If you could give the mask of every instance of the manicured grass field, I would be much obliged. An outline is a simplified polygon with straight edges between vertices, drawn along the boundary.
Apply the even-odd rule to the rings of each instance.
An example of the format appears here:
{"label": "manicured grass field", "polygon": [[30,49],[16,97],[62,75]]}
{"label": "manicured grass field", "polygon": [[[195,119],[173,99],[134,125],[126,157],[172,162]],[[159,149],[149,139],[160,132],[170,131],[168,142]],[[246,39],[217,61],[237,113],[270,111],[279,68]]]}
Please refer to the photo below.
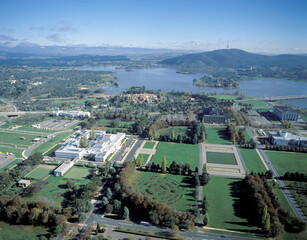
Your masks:
{"label": "manicured grass field", "polygon": [[164,203],[168,206],[174,207],[178,210],[188,210],[194,207],[195,202],[195,198],[193,197],[193,193],[195,189],[189,184],[185,181],[192,177],[177,175],[167,174],[163,174],[148,172],[141,172],[137,171],[135,176],[133,185],[137,192],[138,192],[149,198],[154,200],[160,203]]}
{"label": "manicured grass field", "polygon": [[204,193],[206,197],[209,204],[208,213],[209,211],[209,227],[219,228],[231,230],[246,231],[256,231],[258,227],[250,226],[246,219],[236,216],[235,211],[234,204],[237,199],[231,196],[232,192],[232,184],[239,180],[222,177],[211,176],[208,184],[204,186]]}
{"label": "manicured grass field", "polygon": [[280,175],[283,176],[287,171],[292,172],[294,172],[307,173],[307,154],[305,153],[294,153],[290,152],[272,151],[266,151],[266,153],[272,163]]}
{"label": "manicured grass field", "polygon": [[198,145],[186,144],[179,143],[159,142],[158,146],[157,147],[156,152],[151,161],[157,164],[161,165],[163,158],[163,156],[166,156],[167,163],[168,167],[173,161],[175,161],[179,164],[180,162],[184,163],[184,164],[188,162],[189,163],[192,170],[194,170],[196,166],[197,167],[198,167],[199,161],[199,154]]}
{"label": "manicured grass field", "polygon": [[[40,192],[29,198],[25,198],[29,201],[42,201],[47,203],[47,204],[56,206],[61,207],[61,203],[64,199],[63,194],[68,190],[66,186],[66,183],[68,179],[63,177],[56,177],[52,175],[50,175],[44,182],[44,186]],[[76,185],[81,185],[86,184],[90,182],[90,180],[82,178],[83,179],[76,180],[78,179],[72,179]]]}
{"label": "manicured grass field", "polygon": [[48,233],[47,229],[39,226],[33,227],[35,226],[17,225],[12,225],[2,222],[0,222],[0,239],[3,240],[38,240],[40,236],[45,235],[49,234]]}
{"label": "manicured grass field", "polygon": [[159,138],[161,134],[162,135],[168,135],[170,138],[172,135],[174,130],[174,135],[176,140],[178,137],[178,135],[182,134],[182,136],[188,135],[187,134],[187,127],[170,127],[168,128],[160,129],[157,134]]}
{"label": "manicured grass field", "polygon": [[213,144],[232,144],[232,143],[229,138],[226,128],[227,127],[208,127],[207,125],[206,129],[207,135],[206,143]]}
{"label": "manicured grass field", "polygon": [[[148,159],[149,155],[150,154],[143,154],[144,164],[145,164]],[[141,154],[139,154],[136,160],[138,162],[140,158]]]}
{"label": "manicured grass field", "polygon": [[268,104],[263,102],[257,101],[244,101],[246,102],[242,102],[242,104],[250,104],[254,109],[254,107],[259,108],[261,107],[264,108],[268,106]]}
{"label": "manicured grass field", "polygon": [[64,178],[70,179],[74,179],[79,180],[86,179],[86,178],[90,173],[89,168],[86,168],[73,166],[66,174],[65,172]]}
{"label": "manicured grass field", "polygon": [[206,155],[207,159],[207,163],[221,164],[236,165],[237,165],[237,162],[234,154],[232,153],[214,152],[208,152],[207,150]]}
{"label": "manicured grass field", "polygon": [[55,165],[48,165],[40,164],[35,170],[31,172],[27,175],[26,176],[27,178],[39,180],[42,179],[52,172],[56,167]]}
{"label": "manicured grass field", "polygon": [[238,96],[228,95],[212,95],[209,97],[213,97],[219,100],[223,99],[224,100],[237,100]]}
{"label": "manicured grass field", "polygon": [[266,169],[263,163],[255,149],[246,149],[240,148],[240,151],[241,153],[247,168],[249,174],[252,171],[256,172],[254,173],[262,172],[266,172]]}
{"label": "manicured grass field", "polygon": [[8,148],[4,147],[0,147],[0,152],[4,153],[8,152],[9,153],[13,153],[16,157],[17,158],[23,158],[22,155],[23,150],[21,149]]}
{"label": "manicured grass field", "polygon": [[51,148],[52,148],[60,142],[65,139],[69,136],[72,135],[72,132],[68,132],[64,133],[61,133],[54,137],[55,138],[47,139],[49,140],[38,147],[34,149],[31,153],[32,154],[36,153],[37,152],[41,152],[43,153],[47,151]]}
{"label": "manicured grass field", "polygon": [[[34,138],[41,137],[39,134],[35,133],[31,134],[25,133],[26,134],[18,132],[10,131],[4,130],[6,131],[0,130],[0,143],[5,143],[13,145],[28,146],[32,145],[32,141]],[[24,137],[26,139],[22,140],[24,139],[20,139]]]}
{"label": "manicured grass field", "polygon": [[152,149],[154,148],[155,142],[147,141],[146,142],[143,147],[143,148]]}

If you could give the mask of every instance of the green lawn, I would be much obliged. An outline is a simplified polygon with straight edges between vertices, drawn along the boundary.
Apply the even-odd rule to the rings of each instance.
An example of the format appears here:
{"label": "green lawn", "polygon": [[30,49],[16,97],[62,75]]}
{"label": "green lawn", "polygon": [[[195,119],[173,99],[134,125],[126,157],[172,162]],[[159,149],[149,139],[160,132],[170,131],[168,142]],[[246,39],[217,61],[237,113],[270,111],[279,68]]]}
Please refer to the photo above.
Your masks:
{"label": "green lawn", "polygon": [[4,153],[8,152],[9,153],[13,153],[16,157],[17,158],[23,158],[22,156],[22,152],[25,150],[20,149],[8,148],[4,147],[0,147],[0,152]]}
{"label": "green lawn", "polygon": [[189,210],[194,207],[195,203],[195,198],[193,197],[193,193],[195,189],[190,184],[186,183],[186,180],[191,177],[179,175],[167,174],[163,174],[148,172],[141,172],[137,171],[134,179],[133,186],[136,190],[138,192],[149,198],[150,198],[160,203],[164,203],[168,206],[174,207],[178,210]]}
{"label": "green lawn", "polygon": [[119,123],[119,127],[124,127],[125,125],[129,125],[129,126],[135,123],[132,121],[120,121],[114,120],[102,119],[100,120],[97,122],[96,122],[95,126],[99,126],[103,127],[112,128],[111,126],[111,122],[116,121]]}
{"label": "green lawn", "polygon": [[211,144],[232,144],[232,143],[229,138],[226,128],[227,127],[211,127],[207,126],[206,128],[207,136],[206,143]]}
{"label": "green lawn", "polygon": [[[149,155],[150,154],[142,154],[143,155],[144,163],[145,164],[148,159]],[[140,158],[141,154],[140,154],[139,154],[136,160],[136,162],[138,162]]]}
{"label": "green lawn", "polygon": [[74,179],[79,180],[86,179],[86,178],[90,173],[89,168],[82,167],[78,167],[74,166],[66,173],[65,172],[64,178],[69,179]]}
{"label": "green lawn", "polygon": [[207,163],[222,164],[237,165],[237,162],[234,154],[233,153],[215,152],[209,152],[207,151],[206,153]]}
{"label": "green lawn", "polygon": [[62,147],[62,146],[58,144],[56,145],[49,150],[43,155],[48,156],[53,153],[57,150]]}
{"label": "green lawn", "polygon": [[52,172],[56,167],[55,165],[48,165],[40,164],[35,170],[31,172],[27,175],[26,176],[27,178],[39,180],[42,179]]}
{"label": "green lawn", "polygon": [[[47,204],[56,206],[61,207],[61,203],[64,199],[63,194],[68,190],[66,187],[66,183],[68,179],[63,177],[56,177],[52,175],[50,175],[44,182],[44,186],[40,192],[29,198],[24,198],[30,201],[42,201],[47,203]],[[82,179],[78,180],[72,179],[75,183],[77,185],[81,185],[86,184],[90,182],[90,180],[82,178]]]}
{"label": "green lawn", "polygon": [[181,162],[185,164],[186,162],[190,163],[190,166],[193,171],[197,166],[198,168],[199,160],[199,154],[198,145],[186,144],[179,143],[159,142],[158,146],[157,147],[156,152],[151,161],[157,164],[161,165],[163,158],[163,156],[166,156],[168,166],[174,161],[175,161],[179,164]]}
{"label": "green lawn", "polygon": [[2,222],[0,222],[0,240],[38,240],[41,235],[48,235],[48,232],[46,228],[38,226],[34,227],[35,226],[17,225],[12,225]]}
{"label": "green lawn", "polygon": [[222,100],[220,99],[227,100],[237,100],[238,96],[230,95],[210,95],[210,97],[217,98],[215,99]]}
{"label": "green lawn", "polygon": [[143,147],[143,148],[152,149],[154,148],[155,142],[147,141],[146,142]]}
{"label": "green lawn", "polygon": [[280,175],[283,176],[287,171],[294,172],[307,173],[307,154],[305,153],[294,153],[290,152],[272,151],[266,151],[266,153],[272,163]]}
{"label": "green lawn", "polygon": [[244,104],[249,104],[253,107],[252,108],[256,107],[254,108],[264,108],[268,106],[268,104],[264,102],[256,101],[245,101],[241,103]]}
{"label": "green lawn", "polygon": [[204,193],[206,197],[209,204],[208,212],[209,214],[209,227],[219,228],[231,230],[244,231],[256,231],[258,227],[250,226],[247,220],[243,218],[237,217],[235,213],[234,204],[237,199],[231,196],[232,192],[232,184],[239,180],[222,177],[211,176],[208,184],[204,186]]}
{"label": "green lawn", "polygon": [[68,132],[64,133],[61,133],[54,137],[55,138],[48,139],[48,141],[36,148],[30,153],[33,154],[37,152],[41,152],[43,153],[47,151],[55,146],[60,142],[65,139],[69,136],[72,135],[72,132]]}
{"label": "green lawn", "polygon": [[254,173],[262,172],[266,172],[266,169],[263,163],[255,149],[246,149],[240,148],[240,151],[241,153],[247,168],[249,174],[252,171],[256,172]]}
{"label": "green lawn", "polygon": [[187,134],[187,127],[170,127],[168,128],[160,129],[157,133],[158,137],[160,137],[162,135],[166,135],[170,137],[172,136],[173,130],[174,132],[175,139],[179,138],[178,137],[178,135],[182,134],[182,136],[188,135]]}
{"label": "green lawn", "polygon": [[[39,137],[39,138],[43,137],[39,134],[37,133],[30,134],[26,133],[15,132],[15,131],[0,130],[0,144],[2,143],[6,143],[12,145],[28,146],[32,145],[32,141],[33,139]],[[23,140],[22,138],[24,137],[25,139]]]}

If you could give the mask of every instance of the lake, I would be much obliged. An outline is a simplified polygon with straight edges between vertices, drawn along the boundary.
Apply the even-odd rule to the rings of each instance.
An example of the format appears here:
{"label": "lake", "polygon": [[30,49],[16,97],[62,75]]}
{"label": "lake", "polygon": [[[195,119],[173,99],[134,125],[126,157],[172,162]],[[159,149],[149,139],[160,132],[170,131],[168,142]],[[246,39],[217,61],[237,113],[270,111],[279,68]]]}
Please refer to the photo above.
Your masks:
{"label": "lake", "polygon": [[[115,69],[115,67],[87,67],[82,70],[105,71],[112,71],[116,72],[115,76],[117,77],[120,85],[119,87],[105,87],[108,94],[119,93],[133,86],[145,86],[147,90],[179,91],[198,92],[224,94],[234,93],[234,92],[239,91],[248,96],[263,97],[298,95],[307,94],[307,82],[298,81],[282,80],[260,79],[240,81],[240,89],[229,89],[208,87],[200,88],[192,85],[193,78],[201,78],[204,74],[182,74],[176,73],[176,69],[168,68],[138,69],[131,72],[128,72],[122,69]],[[298,102],[293,101],[295,105]],[[306,101],[305,103],[302,105],[306,105]]]}

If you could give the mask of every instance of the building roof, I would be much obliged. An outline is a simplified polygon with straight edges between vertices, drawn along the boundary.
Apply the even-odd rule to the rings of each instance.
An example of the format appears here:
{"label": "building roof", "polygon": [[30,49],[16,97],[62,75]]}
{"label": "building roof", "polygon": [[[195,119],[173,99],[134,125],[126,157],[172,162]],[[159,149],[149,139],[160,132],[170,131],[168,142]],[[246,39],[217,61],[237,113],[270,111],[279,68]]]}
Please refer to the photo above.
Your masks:
{"label": "building roof", "polygon": [[17,183],[20,184],[25,184],[31,181],[26,179],[22,179]]}
{"label": "building roof", "polygon": [[53,171],[58,172],[62,172],[66,170],[66,169],[71,167],[73,164],[73,162],[64,162],[63,164],[58,167],[58,168]]}
{"label": "building roof", "polygon": [[284,112],[289,112],[287,111],[294,112],[296,113],[296,111],[290,107],[286,106],[274,106],[274,108],[276,108],[281,111]]}

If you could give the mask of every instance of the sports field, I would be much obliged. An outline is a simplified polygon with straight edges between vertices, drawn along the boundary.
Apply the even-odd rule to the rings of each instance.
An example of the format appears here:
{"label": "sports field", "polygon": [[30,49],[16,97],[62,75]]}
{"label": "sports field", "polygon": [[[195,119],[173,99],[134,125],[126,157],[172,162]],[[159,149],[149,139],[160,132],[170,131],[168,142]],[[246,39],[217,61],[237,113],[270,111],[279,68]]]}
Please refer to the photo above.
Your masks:
{"label": "sports field", "polygon": [[233,187],[235,182],[240,180],[222,177],[211,176],[208,184],[203,187],[205,195],[209,204],[208,213],[209,211],[209,227],[225,229],[231,230],[248,231],[256,231],[258,227],[250,226],[246,219],[238,217],[236,214],[236,210],[234,207],[235,201],[236,203],[236,198],[232,196]]}
{"label": "sports field", "polygon": [[292,172],[294,172],[307,173],[307,154],[305,153],[294,153],[290,152],[272,151],[266,151],[266,153],[270,160],[273,164],[279,174],[283,176],[287,171]]}
{"label": "sports field", "polygon": [[263,163],[255,149],[246,149],[240,148],[240,151],[241,153],[247,168],[248,172],[254,171],[255,173],[266,172],[266,169]]}
{"label": "sports field", "polygon": [[147,141],[146,142],[143,147],[143,148],[152,149],[153,149],[153,148],[155,144],[155,142]]}
{"label": "sports field", "polygon": [[195,189],[190,187],[190,184],[186,183],[189,177],[185,176],[168,174],[163,174],[148,172],[141,172],[137,171],[135,177],[133,185],[136,191],[149,198],[160,203],[164,203],[168,206],[174,207],[178,210],[188,210],[194,207],[195,202],[195,198],[193,197],[193,193]]}
{"label": "sports field", "polygon": [[173,161],[175,161],[179,164],[181,162],[185,164],[185,163],[189,163],[192,170],[194,170],[196,166],[197,167],[198,167],[199,159],[199,151],[198,146],[196,143],[195,145],[189,144],[175,143],[163,142],[159,142],[158,146],[157,147],[156,152],[151,161],[156,164],[159,164],[161,167],[162,159],[163,161],[163,156],[166,156],[167,164],[168,167]]}
{"label": "sports field", "polygon": [[227,127],[206,127],[207,138],[206,139],[206,143],[211,144],[232,144],[232,143],[229,138],[226,128]]}
{"label": "sports field", "polygon": [[206,153],[207,163],[221,164],[236,165],[237,165],[237,162],[234,154],[232,153],[215,152],[211,152],[207,151]]}
{"label": "sports field", "polygon": [[64,176],[64,178],[70,179],[74,179],[79,180],[86,179],[86,178],[90,173],[89,168],[73,166]]}
{"label": "sports field", "polygon": [[47,165],[41,164],[34,170],[27,175],[26,176],[27,178],[39,180],[44,178],[45,177],[55,169],[57,167],[54,165]]}

